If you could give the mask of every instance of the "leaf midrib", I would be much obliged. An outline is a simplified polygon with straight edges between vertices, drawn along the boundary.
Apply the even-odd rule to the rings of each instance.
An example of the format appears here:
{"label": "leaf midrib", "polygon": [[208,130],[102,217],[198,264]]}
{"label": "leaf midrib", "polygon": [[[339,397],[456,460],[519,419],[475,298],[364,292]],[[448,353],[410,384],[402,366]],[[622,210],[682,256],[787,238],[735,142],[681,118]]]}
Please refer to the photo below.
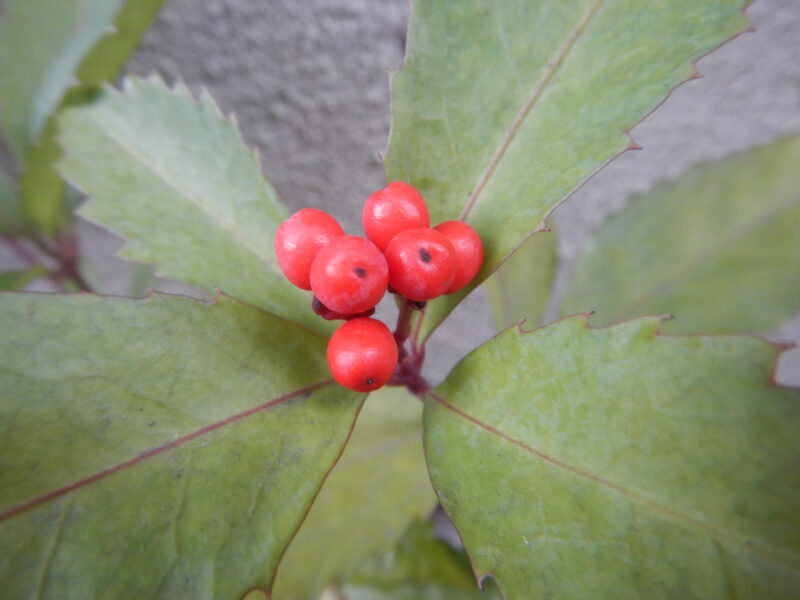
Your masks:
{"label": "leaf midrib", "polygon": [[800,571],[800,558],[783,549],[777,549],[749,540],[734,532],[717,528],[691,516],[670,508],[651,499],[639,492],[593,474],[534,448],[458,408],[436,393],[429,391],[428,396],[445,408],[462,418],[498,437],[530,453],[545,462],[615,491],[642,505],[657,511],[673,519],[703,530],[716,540],[726,540],[733,543],[749,552],[786,565]]}
{"label": "leaf midrib", "polygon": [[[511,143],[518,133],[526,119],[538,102],[549,84],[555,76],[571,50],[575,47],[576,43],[602,5],[605,0],[595,0],[584,12],[576,25],[558,49],[552,59],[546,63],[547,67],[542,75],[536,83],[530,95],[518,113],[511,126],[506,132],[467,200],[458,217],[459,220],[466,221],[484,189],[505,155]],[[414,343],[419,343],[419,334],[426,316],[424,311],[418,322],[413,338]],[[440,320],[425,336],[424,343],[441,324]],[[508,257],[506,256],[495,265],[495,269],[499,268]]]}
{"label": "leaf midrib", "polygon": [[0,512],[0,522],[13,517],[28,510],[102,480],[116,473],[127,469],[158,455],[181,446],[198,438],[243,420],[256,414],[280,405],[299,396],[312,393],[328,385],[332,385],[334,381],[330,379],[314,383],[292,391],[251,408],[222,419],[161,445],[142,452],[132,458],[82,478],[72,483],[36,496]]}
{"label": "leaf midrib", "polygon": [[576,25],[558,49],[552,59],[546,63],[547,67],[535,85],[530,95],[520,110],[509,128],[504,135],[499,145],[466,202],[459,216],[459,220],[466,220],[488,182],[505,155],[511,143],[518,133],[526,119],[539,100],[582,34],[605,0],[595,0],[584,12]]}
{"label": "leaf midrib", "polygon": [[270,255],[265,254],[233,223],[228,222],[200,197],[188,191],[170,177],[138,150],[136,146],[128,143],[124,135],[113,127],[113,123],[104,123],[102,119],[97,118],[94,114],[89,114],[92,119],[109,139],[153,173],[156,178],[197,206],[232,237],[236,241],[267,265],[273,265]]}

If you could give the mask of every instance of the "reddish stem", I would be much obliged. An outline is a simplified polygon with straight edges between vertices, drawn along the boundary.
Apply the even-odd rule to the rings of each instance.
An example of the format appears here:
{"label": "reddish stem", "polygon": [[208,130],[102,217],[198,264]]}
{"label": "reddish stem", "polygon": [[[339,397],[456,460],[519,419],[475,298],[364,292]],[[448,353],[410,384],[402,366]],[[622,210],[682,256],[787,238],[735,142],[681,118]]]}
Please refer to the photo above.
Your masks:
{"label": "reddish stem", "polygon": [[63,281],[64,279],[72,280],[80,290],[90,292],[91,288],[80,272],[78,265],[80,260],[80,251],[77,238],[73,231],[67,230],[59,233],[51,246],[46,240],[33,237],[32,240],[40,250],[57,262],[58,270],[53,274]]}
{"label": "reddish stem", "polygon": [[431,387],[421,375],[422,366],[424,361],[424,347],[419,348],[416,343],[411,343],[410,351],[405,348],[411,334],[411,320],[414,310],[424,310],[414,302],[403,298],[400,307],[397,324],[394,332],[394,336],[398,349],[398,364],[394,374],[388,385],[406,386],[412,394],[422,398]]}
{"label": "reddish stem", "polygon": [[403,299],[398,316],[398,320],[394,332],[394,336],[398,349],[398,362],[403,362],[407,355],[405,348],[405,344],[410,334],[411,317],[414,309],[412,302],[407,299]]}
{"label": "reddish stem", "polygon": [[[12,237],[3,237],[3,242],[22,260],[30,267],[36,266],[42,264],[40,257],[36,256],[25,244],[22,240]],[[45,275],[59,290],[64,291],[63,279],[58,272],[50,272]]]}
{"label": "reddish stem", "polygon": [[[63,291],[67,291],[63,283],[67,280],[71,280],[81,291],[91,291],[88,283],[81,274],[78,267],[80,256],[78,241],[72,230],[60,233],[53,241],[33,235],[25,239],[32,244],[45,256],[51,259],[57,266],[46,276]],[[38,256],[27,247],[23,241],[10,237],[4,237],[3,241],[23,260],[31,266],[42,264],[41,256]]]}

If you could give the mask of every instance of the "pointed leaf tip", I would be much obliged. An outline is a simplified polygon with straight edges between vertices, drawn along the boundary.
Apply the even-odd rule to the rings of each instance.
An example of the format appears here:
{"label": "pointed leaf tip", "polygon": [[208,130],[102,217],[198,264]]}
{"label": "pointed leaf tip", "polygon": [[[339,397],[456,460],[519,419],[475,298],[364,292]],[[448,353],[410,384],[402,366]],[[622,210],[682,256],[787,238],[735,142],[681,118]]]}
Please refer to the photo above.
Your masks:
{"label": "pointed leaf tip", "polygon": [[[466,217],[483,238],[487,250],[483,269],[467,291],[430,302],[421,333],[425,339],[469,291],[490,275],[529,234],[542,224],[555,207],[605,164],[627,148],[629,140],[623,135],[661,103],[671,90],[690,76],[689,64],[745,28],[744,0],[682,0],[671,3],[668,9],[643,8],[638,0],[611,2],[586,0],[575,2],[500,2],[416,3],[412,5],[406,63],[392,80],[392,128],[386,163],[387,180],[410,181],[428,200],[432,223]],[[458,102],[443,102],[441,98],[458,98]]]}
{"label": "pointed leaf tip", "polygon": [[179,81],[170,89],[159,78],[147,80],[128,78],[123,85],[124,91],[109,91],[91,106],[67,111],[61,119],[61,139],[66,152],[59,166],[64,176],[89,195],[89,200],[78,212],[128,239],[119,256],[155,265],[158,273],[212,293],[215,288],[325,334],[332,328],[307,310],[307,294],[288,283],[278,268],[272,245],[273,233],[288,214],[263,176],[258,162],[244,144],[234,123],[221,115],[215,106],[199,100]]}

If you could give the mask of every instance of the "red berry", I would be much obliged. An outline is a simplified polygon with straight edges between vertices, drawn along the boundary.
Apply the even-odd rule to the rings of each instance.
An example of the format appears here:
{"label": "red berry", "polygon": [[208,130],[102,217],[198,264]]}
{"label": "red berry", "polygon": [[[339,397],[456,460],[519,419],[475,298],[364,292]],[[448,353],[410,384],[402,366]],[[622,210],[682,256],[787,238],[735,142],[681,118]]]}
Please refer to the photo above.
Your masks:
{"label": "red berry", "polygon": [[433,299],[445,293],[452,283],[456,272],[455,250],[449,240],[441,233],[432,229],[422,228],[401,232],[394,237],[386,250],[385,255],[389,268],[389,283],[396,292],[411,300],[418,301]]}
{"label": "red berry", "polygon": [[319,251],[311,266],[310,282],[314,293],[325,306],[335,312],[350,315],[364,312],[374,307],[386,292],[388,280],[388,267],[384,257],[374,244],[367,239],[355,236],[343,236],[336,239]]}
{"label": "red berry", "polygon": [[319,250],[335,239],[344,235],[344,231],[335,219],[323,211],[313,208],[305,208],[295,213],[281,224],[277,230],[274,241],[274,248],[279,267],[288,280],[298,287],[307,290],[311,290],[310,277],[311,264]]}
{"label": "red berry", "polygon": [[388,328],[380,321],[369,318],[356,318],[345,323],[336,330],[329,341],[327,352],[328,367],[334,379],[342,386],[358,392],[368,392],[379,388],[388,382],[394,372],[398,359],[398,351],[394,337]]}
{"label": "red berry", "polygon": [[424,200],[417,190],[409,184],[402,182],[393,182],[369,196],[364,205],[362,212],[362,225],[367,236],[383,253],[396,234],[406,230],[429,227],[430,223],[427,207]]}
{"label": "red berry", "polygon": [[452,243],[456,257],[456,273],[452,283],[445,293],[449,294],[458,291],[468,284],[475,276],[482,266],[484,254],[481,239],[475,230],[464,221],[446,221],[433,228],[444,235]]}

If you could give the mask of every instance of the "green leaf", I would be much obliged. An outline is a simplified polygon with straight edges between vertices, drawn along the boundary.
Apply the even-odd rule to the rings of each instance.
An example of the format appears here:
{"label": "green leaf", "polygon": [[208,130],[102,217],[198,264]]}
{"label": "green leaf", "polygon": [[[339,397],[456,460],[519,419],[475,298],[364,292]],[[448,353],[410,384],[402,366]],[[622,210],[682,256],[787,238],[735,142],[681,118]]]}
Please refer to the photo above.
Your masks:
{"label": "green leaf", "polygon": [[69,216],[68,207],[65,201],[65,185],[54,166],[61,154],[61,150],[55,139],[57,128],[56,121],[52,119],[47,122],[44,134],[40,140],[29,148],[25,162],[25,170],[20,174],[19,187],[21,198],[21,208],[26,222],[48,235],[52,236],[68,222]]}
{"label": "green leaf", "polygon": [[402,388],[385,388],[369,396],[346,450],[315,501],[312,508],[281,562],[274,588],[274,597],[282,600],[316,598],[321,590],[332,581],[345,579],[371,555],[391,549],[412,520],[430,515],[436,503],[425,465],[422,446],[421,420],[422,404]]}
{"label": "green leaf", "polygon": [[4,171],[0,170],[0,235],[13,236],[21,234],[25,230],[23,217],[20,212],[20,208],[18,198],[12,185]]}
{"label": "green leaf", "polygon": [[457,551],[435,536],[431,522],[415,521],[408,529],[393,551],[367,561],[343,588],[342,596],[348,600],[481,600],[500,599],[499,594],[494,590],[478,590],[464,551]]}
{"label": "green leaf", "polygon": [[430,472],[441,502],[459,529],[478,576],[493,576],[506,599],[555,598],[741,598],[794,598],[800,588],[800,403],[800,393],[775,386],[769,378],[779,349],[759,339],[745,336],[673,337],[658,334],[658,318],[644,318],[606,329],[591,329],[580,315],[531,332],[509,329],[464,359],[425,404],[425,446]]}
{"label": "green leaf", "polygon": [[531,325],[539,324],[547,307],[554,279],[557,261],[557,237],[551,233],[543,232],[526,240],[484,283],[487,294],[499,331],[524,319]]}
{"label": "green leaf", "polygon": [[643,3],[639,0],[508,0],[501,2],[466,0],[458,2],[413,2],[405,67],[393,77],[393,122],[386,164],[387,180],[405,180],[418,187],[429,204],[432,222],[461,218],[473,225],[485,242],[485,265],[471,286],[458,293],[430,303],[422,333],[426,337],[470,290],[481,282],[532,232],[541,230],[552,209],[609,160],[632,145],[625,133],[662,101],[670,89],[693,75],[693,61],[745,27],[744,0],[663,0]]}
{"label": "green leaf", "polygon": [[724,332],[772,329],[800,309],[800,199],[800,135],[717,162],[694,168],[677,181],[658,184],[651,192],[635,198],[625,210],[608,221],[590,243],[579,264],[564,301],[563,313],[594,309],[593,323],[604,324],[644,314],[672,313],[677,317],[663,326],[669,333]]}
{"label": "green leaf", "polygon": [[65,111],[61,120],[62,142],[66,152],[59,169],[68,180],[91,197],[79,212],[129,238],[120,255],[156,265],[158,275],[177,279],[212,293],[216,287],[235,297],[323,332],[331,329],[309,309],[310,295],[292,286],[281,274],[272,248],[275,230],[288,214],[263,176],[257,157],[244,146],[234,122],[223,117],[210,97],[204,94],[198,103],[180,83],[171,91],[159,81],[130,78],[125,80],[124,93],[108,88],[94,105]]}
{"label": "green leaf", "polygon": [[32,2],[28,0],[7,0],[6,17],[0,25],[0,96],[3,100],[2,122],[8,140],[18,157],[24,157],[29,145],[41,137],[48,119],[55,112],[68,90],[79,85],[95,85],[114,78],[165,0],[54,0],[46,2]]}
{"label": "green leaf", "polygon": [[0,290],[7,291],[12,291],[21,290],[37,279],[48,273],[48,269],[40,264],[26,269],[0,272]]}
{"label": "green leaf", "polygon": [[0,118],[8,141],[18,158],[25,163],[21,186],[26,217],[45,232],[52,234],[64,218],[63,185],[52,166],[60,153],[53,139],[55,125],[50,119],[60,106],[85,101],[95,86],[115,78],[165,0],[55,0],[44,2],[32,2],[28,0],[8,0],[5,19],[0,25],[0,97],[4,106]]}
{"label": "green leaf", "polygon": [[326,340],[282,319],[223,296],[210,305],[185,298],[157,295],[145,300],[17,293],[2,296],[0,352],[0,439],[4,440],[0,461],[0,574],[4,597],[69,599],[188,598],[240,599],[252,587],[268,588],[280,557],[345,442],[361,402],[358,397],[329,381],[324,353]]}

